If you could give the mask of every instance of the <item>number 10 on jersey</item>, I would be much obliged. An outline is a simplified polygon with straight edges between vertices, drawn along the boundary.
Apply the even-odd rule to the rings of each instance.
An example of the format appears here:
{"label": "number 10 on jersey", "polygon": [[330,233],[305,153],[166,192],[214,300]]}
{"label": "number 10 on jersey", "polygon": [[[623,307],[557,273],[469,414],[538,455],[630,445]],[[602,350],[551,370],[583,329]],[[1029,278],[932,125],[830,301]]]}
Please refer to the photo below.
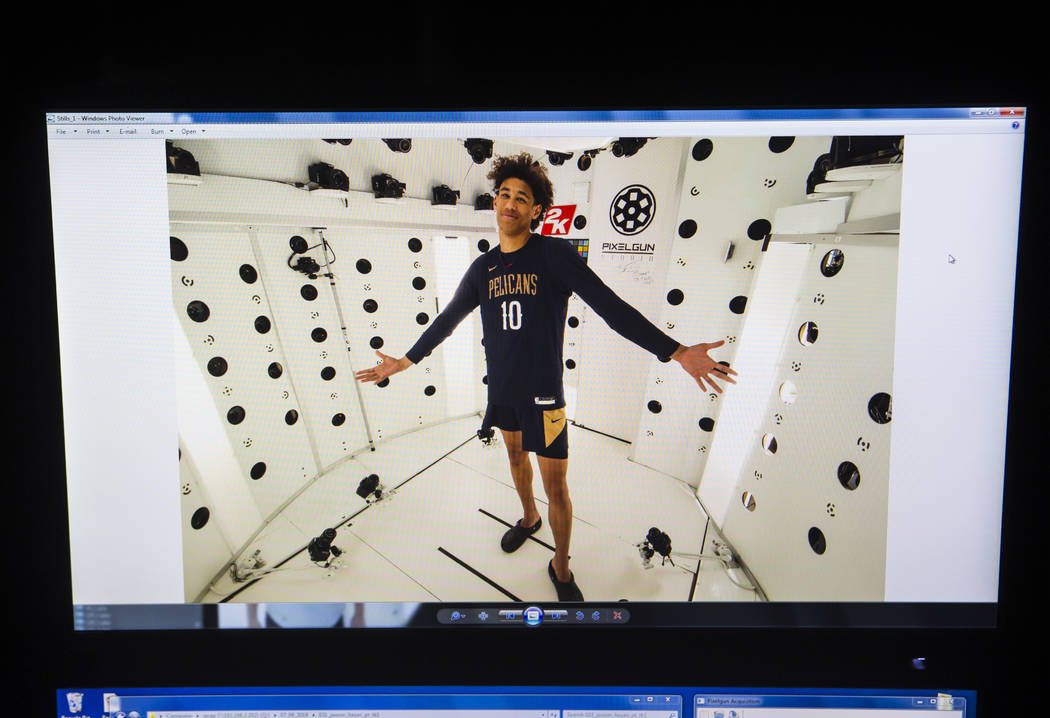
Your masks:
{"label": "number 10 on jersey", "polygon": [[[503,321],[503,329],[512,329],[517,330],[521,328],[521,322],[522,312],[520,302],[515,300],[510,302],[504,301],[501,305]],[[509,320],[509,328],[508,325],[508,318]]]}

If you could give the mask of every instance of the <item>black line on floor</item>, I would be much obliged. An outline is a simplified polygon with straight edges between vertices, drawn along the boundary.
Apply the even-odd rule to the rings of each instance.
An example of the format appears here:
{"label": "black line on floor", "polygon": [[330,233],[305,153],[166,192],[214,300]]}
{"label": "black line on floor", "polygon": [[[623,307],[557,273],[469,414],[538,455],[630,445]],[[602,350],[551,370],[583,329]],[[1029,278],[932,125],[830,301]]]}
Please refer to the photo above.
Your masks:
{"label": "black line on floor", "polygon": [[570,423],[574,426],[588,431],[597,434],[613,439],[626,444],[630,445],[632,442],[626,439],[608,434],[586,426],[577,422],[574,420],[570,420]]}
{"label": "black line on floor", "polygon": [[[509,528],[513,528],[514,524],[511,524],[479,507],[478,511],[502,524]],[[555,547],[551,546],[545,542],[537,538],[533,535],[527,536],[527,538],[538,543],[554,552],[556,551]]]}
{"label": "black line on floor", "polygon": [[521,602],[521,599],[517,597],[463,561],[453,555],[442,547],[438,547],[439,551],[457,563],[495,588],[515,602]]}
{"label": "black line on floor", "polygon": [[[697,563],[697,568],[692,580],[688,601],[692,603],[694,596],[697,582],[703,558],[698,558]],[[702,556],[707,534],[710,524],[710,518],[709,516],[705,524],[705,528],[700,547],[700,553]]]}

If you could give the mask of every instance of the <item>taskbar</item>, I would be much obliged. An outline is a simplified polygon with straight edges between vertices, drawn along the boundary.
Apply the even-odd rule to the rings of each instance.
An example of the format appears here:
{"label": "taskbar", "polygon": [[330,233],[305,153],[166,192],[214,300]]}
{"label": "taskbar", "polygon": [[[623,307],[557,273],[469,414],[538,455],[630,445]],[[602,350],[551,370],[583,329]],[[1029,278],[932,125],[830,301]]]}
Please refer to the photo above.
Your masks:
{"label": "taskbar", "polygon": [[629,627],[660,628],[897,628],[902,629],[995,628],[997,624],[997,604],[991,603],[835,603],[750,602],[686,603],[642,602],[594,603],[277,603],[232,603],[218,604],[119,604],[74,606],[74,631],[294,628],[453,628],[463,626],[537,629],[600,626],[604,628]]}

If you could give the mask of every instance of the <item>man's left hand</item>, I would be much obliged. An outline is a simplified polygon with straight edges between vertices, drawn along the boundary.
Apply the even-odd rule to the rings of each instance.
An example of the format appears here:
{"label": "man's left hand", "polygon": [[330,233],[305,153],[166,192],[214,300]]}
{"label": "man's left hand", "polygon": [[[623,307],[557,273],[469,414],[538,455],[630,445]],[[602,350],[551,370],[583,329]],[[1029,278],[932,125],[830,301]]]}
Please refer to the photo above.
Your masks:
{"label": "man's left hand", "polygon": [[737,376],[737,372],[709,357],[707,352],[711,349],[724,345],[725,340],[712,343],[703,343],[687,347],[682,347],[671,357],[679,362],[685,371],[693,377],[706,392],[705,382],[718,393],[724,391],[711,379],[715,378],[731,383],[736,383],[729,375]]}

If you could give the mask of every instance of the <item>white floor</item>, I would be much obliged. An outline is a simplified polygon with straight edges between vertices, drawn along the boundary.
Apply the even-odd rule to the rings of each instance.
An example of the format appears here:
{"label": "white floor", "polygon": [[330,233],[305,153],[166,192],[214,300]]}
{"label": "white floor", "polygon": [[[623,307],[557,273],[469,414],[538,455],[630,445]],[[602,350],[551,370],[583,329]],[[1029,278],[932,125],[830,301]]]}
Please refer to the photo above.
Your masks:
{"label": "white floor", "polygon": [[[554,550],[532,539],[511,555],[499,548],[503,532],[523,515],[499,429],[488,447],[476,437],[481,418],[469,417],[387,441],[329,471],[276,518],[244,555],[259,549],[269,569],[296,553],[295,557],[233,597],[232,602],[454,602],[557,601],[557,596],[546,571]],[[756,594],[732,584],[718,561],[704,561],[693,589],[697,560],[676,558],[662,567],[658,554],[646,570],[636,546],[654,525],[670,536],[673,551],[696,555],[713,534],[690,486],[629,461],[629,445],[569,424],[568,482],[574,517],[570,548],[570,567],[586,601],[689,601],[720,601],[756,601]],[[312,563],[303,547],[326,528],[335,527],[368,504],[354,493],[361,480],[374,472],[389,490],[411,478],[395,493],[368,508],[339,529],[333,544],[345,552],[327,569]],[[533,537],[553,547],[541,475],[535,455],[531,455],[535,499],[545,525]],[[218,582],[206,600],[220,600],[246,585],[226,577]],[[501,587],[497,588],[465,568],[440,550],[452,555]],[[747,578],[737,569],[733,577],[746,586]]]}

